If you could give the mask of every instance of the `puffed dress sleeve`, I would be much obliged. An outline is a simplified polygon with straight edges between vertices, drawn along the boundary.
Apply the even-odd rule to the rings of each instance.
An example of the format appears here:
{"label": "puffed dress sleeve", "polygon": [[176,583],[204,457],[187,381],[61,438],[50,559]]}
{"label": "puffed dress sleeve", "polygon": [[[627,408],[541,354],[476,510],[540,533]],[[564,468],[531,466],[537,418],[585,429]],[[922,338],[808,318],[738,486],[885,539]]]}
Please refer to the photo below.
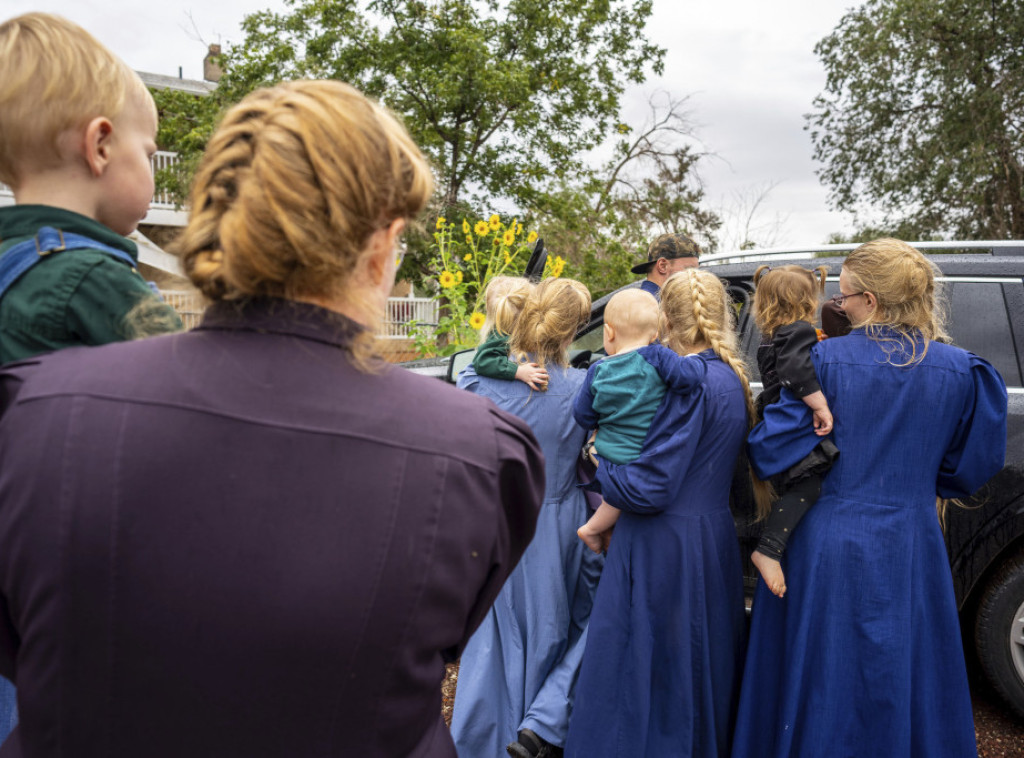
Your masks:
{"label": "puffed dress sleeve", "polygon": [[614,464],[598,456],[600,462],[595,477],[606,502],[620,509],[635,513],[652,515],[663,511],[676,501],[680,486],[685,486],[679,470],[692,459],[701,435],[705,392],[699,389],[690,394],[666,393],[656,413],[640,456],[634,461],[624,464]]}
{"label": "puffed dress sleeve", "polygon": [[1007,391],[1002,377],[989,363],[975,355],[969,353],[970,375],[973,391],[967,395],[954,438],[941,463],[937,485],[937,495],[946,498],[966,497],[974,493],[989,479],[1001,470],[1005,461],[1007,422]]}

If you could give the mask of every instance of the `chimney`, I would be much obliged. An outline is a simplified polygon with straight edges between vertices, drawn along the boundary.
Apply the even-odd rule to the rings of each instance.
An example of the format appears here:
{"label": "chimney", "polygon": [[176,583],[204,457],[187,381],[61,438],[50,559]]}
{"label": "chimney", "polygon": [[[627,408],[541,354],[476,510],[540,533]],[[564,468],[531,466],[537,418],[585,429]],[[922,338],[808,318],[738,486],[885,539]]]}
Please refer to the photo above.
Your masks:
{"label": "chimney", "polygon": [[204,80],[216,83],[219,81],[223,73],[220,65],[221,47],[219,44],[210,44],[208,53],[204,59],[203,72],[204,70]]}

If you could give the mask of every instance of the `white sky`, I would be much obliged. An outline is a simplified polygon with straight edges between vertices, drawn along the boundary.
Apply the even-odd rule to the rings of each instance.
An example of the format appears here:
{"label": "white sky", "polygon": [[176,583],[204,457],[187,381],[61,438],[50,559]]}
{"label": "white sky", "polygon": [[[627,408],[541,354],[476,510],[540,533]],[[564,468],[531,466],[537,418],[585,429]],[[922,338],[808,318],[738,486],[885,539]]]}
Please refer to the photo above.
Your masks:
{"label": "white sky", "polygon": [[[802,128],[813,99],[823,88],[825,77],[812,47],[833,29],[855,0],[713,0],[699,3],[688,0],[654,0],[654,14],[647,28],[650,40],[667,49],[664,75],[626,98],[627,118],[642,119],[648,94],[655,89],[666,90],[676,97],[690,96],[689,109],[704,147],[719,157],[705,162],[701,171],[711,203],[728,219],[722,243],[738,242],[742,229],[743,206],[768,185],[776,184],[761,205],[753,225],[760,242],[779,246],[823,243],[830,232],[850,230],[850,218],[827,210],[825,189],[817,181],[809,134]],[[246,14],[266,8],[283,9],[283,0],[147,0],[0,0],[0,20],[34,10],[58,13],[84,26],[137,70],[176,76],[180,67],[185,78],[200,78],[207,43],[241,41],[240,21]]]}

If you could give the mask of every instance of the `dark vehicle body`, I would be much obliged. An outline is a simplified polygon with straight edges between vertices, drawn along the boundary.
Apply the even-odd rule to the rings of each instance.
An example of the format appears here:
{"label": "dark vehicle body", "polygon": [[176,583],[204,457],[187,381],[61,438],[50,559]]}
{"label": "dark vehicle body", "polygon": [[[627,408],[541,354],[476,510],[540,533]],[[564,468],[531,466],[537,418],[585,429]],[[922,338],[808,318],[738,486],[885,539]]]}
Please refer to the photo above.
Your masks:
{"label": "dark vehicle body", "polygon": [[[1002,374],[1008,389],[1008,433],[1005,467],[972,498],[947,508],[945,535],[967,656],[976,656],[995,688],[1024,717],[1024,242],[911,243],[928,255],[942,270],[941,284],[949,314],[948,327],[954,343],[988,360]],[[767,250],[702,257],[701,266],[711,269],[724,280],[736,306],[740,341],[754,382],[758,381],[755,354],[761,337],[750,313],[754,272],[760,264],[781,265],[792,263],[809,268],[828,267],[827,296],[837,293],[842,257],[854,245],[836,245],[803,250]],[[749,556],[760,535],[744,465],[738,466],[732,496],[732,507],[744,556]],[[573,364],[585,367],[601,350],[603,314],[609,295],[594,302],[590,321],[579,333],[572,346]],[[452,380],[471,359],[472,351],[447,358],[409,364],[410,368]],[[744,568],[749,589],[755,585],[755,572],[748,558]]]}

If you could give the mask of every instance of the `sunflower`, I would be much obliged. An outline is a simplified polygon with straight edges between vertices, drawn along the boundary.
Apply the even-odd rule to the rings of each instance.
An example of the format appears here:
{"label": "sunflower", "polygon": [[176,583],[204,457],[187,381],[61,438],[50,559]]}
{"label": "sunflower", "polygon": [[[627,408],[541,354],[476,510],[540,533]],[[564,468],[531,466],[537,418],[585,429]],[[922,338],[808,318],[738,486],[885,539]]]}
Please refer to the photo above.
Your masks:
{"label": "sunflower", "polygon": [[447,289],[453,286],[457,282],[455,277],[450,271],[444,270],[439,277],[439,283],[442,288]]}
{"label": "sunflower", "polygon": [[458,272],[457,270],[455,275],[458,283],[462,283],[463,281],[463,273],[460,269]]}
{"label": "sunflower", "polygon": [[502,225],[500,218],[496,213],[490,216],[488,223],[491,230],[496,231],[500,229]]}
{"label": "sunflower", "polygon": [[515,235],[513,229],[506,229],[503,235],[502,240],[505,246],[512,246],[515,241]]}
{"label": "sunflower", "polygon": [[475,233],[479,236],[484,236],[488,234],[490,230],[487,222],[482,220],[475,223],[474,229]]}
{"label": "sunflower", "polygon": [[470,228],[471,228],[467,220],[464,219],[462,223],[462,229],[464,234],[468,235],[470,232]]}
{"label": "sunflower", "polygon": [[518,223],[516,229],[516,236],[517,236],[521,235],[523,231],[523,227],[522,223]]}
{"label": "sunflower", "polygon": [[527,238],[527,242],[532,244],[536,239],[537,239],[538,235],[536,231],[531,231],[528,236]]}
{"label": "sunflower", "polygon": [[468,253],[463,256],[463,260],[467,262],[472,260],[473,257],[472,253]]}
{"label": "sunflower", "polygon": [[471,328],[475,330],[481,329],[486,321],[485,315],[479,312],[475,312],[470,316],[469,323]]}
{"label": "sunflower", "polygon": [[436,224],[436,230],[442,230],[445,226],[446,221],[444,217],[438,217]]}
{"label": "sunflower", "polygon": [[473,238],[471,235],[467,234],[465,238],[468,245],[473,243]]}

